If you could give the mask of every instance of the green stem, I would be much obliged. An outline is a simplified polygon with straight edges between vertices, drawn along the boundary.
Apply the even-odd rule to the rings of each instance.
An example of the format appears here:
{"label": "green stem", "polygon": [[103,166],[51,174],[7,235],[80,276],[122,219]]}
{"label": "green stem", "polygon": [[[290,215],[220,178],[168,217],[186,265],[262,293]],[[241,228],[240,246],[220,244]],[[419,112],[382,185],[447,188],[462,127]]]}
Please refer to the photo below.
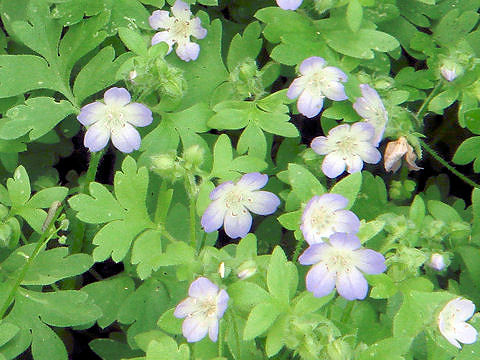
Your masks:
{"label": "green stem", "polygon": [[86,181],[87,187],[91,182],[95,181],[95,179],[99,164],[101,158],[102,158],[104,152],[105,151],[101,150],[100,151],[91,153],[91,155],[89,165],[86,176]]}
{"label": "green stem", "polygon": [[196,213],[195,200],[194,198],[190,198],[190,204],[189,208],[190,212],[190,240],[191,244],[195,249],[197,244],[196,235]]}
{"label": "green stem", "polygon": [[476,188],[480,188],[480,185],[471,180],[464,175],[462,174],[441,157],[428,145],[422,140],[420,138],[419,141],[421,145],[431,156],[445,167],[451,172],[461,179],[463,181],[471,186]]}
{"label": "green stem", "polygon": [[0,309],[0,319],[3,319],[4,315],[8,308],[10,304],[13,300],[17,290],[20,285],[24,279],[32,263],[41,250],[48,242],[53,236],[57,232],[51,232],[51,230],[54,225],[56,220],[62,211],[62,207],[59,207],[56,212],[55,215],[45,231],[42,234],[32,254],[28,258],[11,290],[5,301]]}
{"label": "green stem", "polygon": [[178,242],[178,240],[173,236],[164,228],[160,231],[162,231],[162,235],[170,241],[173,242]]}
{"label": "green stem", "polygon": [[436,95],[442,84],[440,80],[435,86],[428,96],[424,101],[417,112],[415,116],[419,126],[423,126],[423,118],[425,114],[427,111],[427,107],[433,97]]}
{"label": "green stem", "polygon": [[222,324],[220,321],[218,327],[219,327],[218,332],[218,357],[221,358],[223,353],[223,344],[222,331],[221,333],[222,328]]}
{"label": "green stem", "polygon": [[296,246],[292,261],[295,263],[296,263],[300,254],[301,249],[304,242],[303,237],[302,240],[298,240]]}
{"label": "green stem", "polygon": [[346,306],[343,313],[341,321],[343,323],[348,323],[353,307],[355,303],[355,301],[349,301]]}

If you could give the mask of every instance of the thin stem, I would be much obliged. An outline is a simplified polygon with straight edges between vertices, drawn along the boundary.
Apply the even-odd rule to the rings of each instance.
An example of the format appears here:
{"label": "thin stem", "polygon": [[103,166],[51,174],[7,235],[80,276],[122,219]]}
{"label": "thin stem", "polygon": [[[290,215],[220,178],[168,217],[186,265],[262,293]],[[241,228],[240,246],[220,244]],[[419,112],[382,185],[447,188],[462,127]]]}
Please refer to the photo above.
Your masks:
{"label": "thin stem", "polygon": [[103,155],[104,151],[100,150],[101,151],[91,153],[91,155],[89,165],[86,176],[86,181],[87,187],[91,182],[95,181],[96,174],[98,169],[99,162]]}
{"label": "thin stem", "polygon": [[471,186],[476,188],[480,188],[480,185],[471,180],[464,175],[462,174],[441,157],[428,145],[422,140],[420,138],[419,141],[422,147],[436,160],[444,166],[463,181]]}
{"label": "thin stem", "polygon": [[192,246],[196,248],[197,243],[196,236],[196,213],[195,200],[194,198],[190,198],[190,204],[189,208],[190,212],[190,241]]}
{"label": "thin stem", "polygon": [[297,261],[300,254],[300,252],[302,248],[303,242],[304,244],[304,240],[303,238],[300,240],[298,240],[296,246],[292,261],[295,263]]}
{"label": "thin stem", "polygon": [[355,303],[354,301],[349,301],[346,306],[343,313],[341,322],[343,323],[347,323],[349,321],[352,310]]}
{"label": "thin stem", "polygon": [[223,323],[219,322],[218,328],[218,357],[221,358],[222,356],[223,350],[223,346],[222,329],[222,324]]}
{"label": "thin stem", "polygon": [[423,124],[423,118],[427,110],[427,107],[431,100],[436,94],[440,88],[443,82],[439,81],[435,86],[428,96],[424,101],[417,112],[415,116],[416,119],[420,126],[424,125]]}
{"label": "thin stem", "polygon": [[56,220],[62,211],[62,207],[57,209],[55,216],[50,223],[47,228],[42,234],[32,254],[28,258],[21,271],[18,277],[5,301],[0,309],[0,319],[3,319],[4,315],[13,299],[18,288],[24,279],[33,261],[40,252],[42,248],[46,245],[56,232],[51,232],[51,229],[54,225]]}
{"label": "thin stem", "polygon": [[162,231],[162,235],[170,241],[173,242],[178,242],[178,240],[173,236],[164,228],[162,228],[161,233]]}

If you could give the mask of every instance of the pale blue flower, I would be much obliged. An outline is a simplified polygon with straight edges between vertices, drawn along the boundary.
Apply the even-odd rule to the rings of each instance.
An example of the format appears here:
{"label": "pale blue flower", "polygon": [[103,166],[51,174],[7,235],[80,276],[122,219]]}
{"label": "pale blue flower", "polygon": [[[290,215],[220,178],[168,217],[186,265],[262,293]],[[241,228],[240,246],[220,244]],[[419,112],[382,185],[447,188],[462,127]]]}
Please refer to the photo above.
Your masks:
{"label": "pale blue flower", "polygon": [[301,4],[303,0],[276,0],[278,6],[283,9],[286,10],[296,10]]}
{"label": "pale blue flower", "polygon": [[335,178],[344,172],[346,167],[347,172],[352,173],[361,171],[363,167],[363,162],[374,164],[378,163],[381,158],[381,154],[372,143],[375,133],[374,127],[368,123],[364,122],[357,122],[352,125],[346,124],[339,125],[330,130],[327,137],[321,136],[314,138],[310,146],[318,155],[326,155],[322,164],[322,170],[325,175],[330,178]]}
{"label": "pale blue flower", "polygon": [[319,114],[323,106],[324,98],[326,97],[332,100],[339,101],[345,100],[348,98],[346,94],[342,82],[347,82],[347,75],[338,68],[330,66],[326,66],[325,60],[320,57],[309,57],[302,62],[299,68],[300,76],[293,81],[288,90],[287,97],[294,100],[298,96],[297,107],[300,113],[309,118],[311,118]]}
{"label": "pale blue flower", "polygon": [[225,290],[221,290],[213,283],[208,279],[204,277],[200,277],[191,283],[188,293],[190,296],[178,304],[174,312],[174,316],[178,318],[185,318],[182,325],[182,332],[188,342],[197,342],[204,338],[208,332],[209,338],[216,343],[218,337],[219,321],[223,316],[228,306],[229,295]]}
{"label": "pale blue flower", "polygon": [[467,344],[471,344],[477,341],[478,332],[474,327],[465,321],[472,317],[475,311],[475,305],[472,301],[459,297],[448,302],[438,315],[438,326],[441,333],[450,343],[458,348],[461,348],[460,343]]}
{"label": "pale blue flower", "polygon": [[88,104],[81,108],[80,113],[77,117],[80,123],[88,128],[84,138],[84,144],[90,151],[95,152],[101,150],[107,145],[110,137],[114,146],[119,150],[125,153],[129,153],[140,148],[141,140],[140,135],[134,126],[143,127],[149,125],[153,121],[152,113],[145,105],[138,103],[130,103],[131,97],[127,89],[114,87],[105,92],[104,97],[104,103],[98,101]]}
{"label": "pale blue flower", "polygon": [[362,97],[357,98],[353,106],[353,107],[358,114],[365,119],[365,121],[373,126],[375,130],[375,135],[372,140],[373,145],[377,147],[382,139],[388,119],[388,115],[381,99],[376,90],[371,87],[367,84],[360,84],[360,88],[362,93]]}
{"label": "pale blue flower", "polygon": [[190,10],[190,5],[180,0],[177,0],[171,9],[173,17],[170,17],[168,11],[160,10],[155,10],[149,18],[149,23],[152,28],[156,30],[161,29],[165,30],[155,34],[152,39],[151,44],[154,45],[160,42],[166,42],[169,47],[168,54],[172,51],[174,44],[177,44],[176,51],[178,57],[186,62],[197,59],[200,51],[200,46],[190,41],[190,37],[192,36],[198,39],[203,39],[207,34],[207,30],[202,27],[200,18],[196,17],[192,18],[192,14]]}
{"label": "pale blue flower", "polygon": [[236,183],[229,181],[223,183],[215,188],[210,194],[210,198],[212,201],[202,216],[201,223],[204,229],[207,233],[217,230],[223,225],[227,235],[232,238],[245,237],[250,230],[252,222],[252,217],[250,212],[261,215],[268,215],[275,212],[280,203],[280,199],[274,193],[258,190],[265,186],[268,181],[268,176],[257,172],[243,175],[241,179]]}
{"label": "pale blue flower", "polygon": [[320,196],[317,195],[310,199],[305,208],[302,215],[302,222],[300,228],[307,243],[311,245],[323,242],[336,232],[357,234],[360,226],[360,222],[357,216],[353,212],[344,209],[348,204],[348,199],[338,194],[324,194]]}
{"label": "pale blue flower", "polygon": [[432,253],[430,260],[428,264],[428,266],[435,270],[440,271],[444,270],[446,266],[445,261],[443,255],[442,255],[438,253],[434,253],[433,255]]}
{"label": "pale blue flower", "polygon": [[370,249],[362,248],[359,238],[353,234],[339,233],[335,233],[330,238],[329,242],[314,244],[307,248],[299,258],[299,262],[303,265],[314,265],[308,272],[306,276],[306,286],[308,291],[312,292],[315,297],[322,297],[328,295],[336,287],[339,294],[347,300],[362,299],[366,297],[368,289],[368,284],[362,273],[371,274],[378,274],[382,273],[386,270],[385,259],[382,254]]}

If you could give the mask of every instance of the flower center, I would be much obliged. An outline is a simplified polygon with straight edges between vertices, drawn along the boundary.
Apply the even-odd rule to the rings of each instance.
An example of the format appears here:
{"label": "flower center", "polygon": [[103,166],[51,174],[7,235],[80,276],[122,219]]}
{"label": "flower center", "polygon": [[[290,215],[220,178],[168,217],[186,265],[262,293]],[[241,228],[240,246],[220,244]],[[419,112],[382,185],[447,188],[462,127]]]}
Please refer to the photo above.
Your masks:
{"label": "flower center", "polygon": [[244,206],[244,202],[252,202],[253,200],[249,194],[245,194],[245,192],[238,189],[233,189],[224,197],[225,205],[232,216],[237,216],[241,214],[246,214],[247,211]]}
{"label": "flower center", "polygon": [[177,18],[178,19],[175,19],[172,26],[170,30],[175,40],[188,39],[190,36],[191,31],[190,30],[190,22],[188,21],[181,20]]}
{"label": "flower center", "polygon": [[322,89],[326,87],[325,81],[326,83],[327,79],[322,74],[321,72],[314,72],[309,78],[307,85],[313,93],[320,93],[317,95],[322,95]]}
{"label": "flower center", "polygon": [[352,251],[347,249],[332,248],[331,253],[327,258],[326,262],[326,266],[329,271],[337,273],[342,272],[350,272],[354,266],[354,260]]}
{"label": "flower center", "polygon": [[120,108],[116,107],[110,107],[107,109],[106,116],[106,123],[108,127],[112,130],[113,129],[124,127],[125,125],[124,115]]}
{"label": "flower center", "polygon": [[312,227],[316,230],[317,236],[322,232],[326,231],[326,229],[333,230],[334,221],[334,213],[325,208],[320,206],[313,212],[310,218],[310,222]]}
{"label": "flower center", "polygon": [[343,160],[345,160],[350,157],[357,152],[355,150],[358,146],[358,144],[355,139],[350,136],[347,136],[340,140],[337,140],[335,144],[336,146],[336,151],[340,152],[342,156]]}

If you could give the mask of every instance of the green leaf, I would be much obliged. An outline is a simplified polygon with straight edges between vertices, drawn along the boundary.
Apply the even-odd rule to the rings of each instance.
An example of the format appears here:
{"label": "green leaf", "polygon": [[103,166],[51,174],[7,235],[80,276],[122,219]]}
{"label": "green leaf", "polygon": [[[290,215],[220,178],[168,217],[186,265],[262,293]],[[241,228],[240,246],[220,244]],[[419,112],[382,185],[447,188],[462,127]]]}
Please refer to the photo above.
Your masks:
{"label": "green leaf", "polygon": [[310,292],[303,292],[294,299],[295,304],[294,312],[300,316],[303,316],[315,312],[333,299],[335,293],[333,292],[326,296],[320,298],[312,296],[314,295]]}
{"label": "green leaf", "polygon": [[442,92],[437,95],[433,98],[429,104],[428,109],[438,114],[442,114],[444,109],[448,107],[457,99],[459,95],[459,91],[454,88],[450,88]]}
{"label": "green leaf", "polygon": [[285,335],[288,330],[290,325],[288,316],[282,316],[278,318],[268,331],[265,346],[265,351],[268,357],[271,357],[275,355],[282,349],[285,344],[286,337]]}
{"label": "green leaf", "polygon": [[346,209],[350,209],[354,204],[356,200],[358,194],[362,185],[362,172],[357,172],[352,174],[351,174],[344,178],[334,185],[330,192],[330,193],[334,193],[339,194],[343,196],[349,200],[349,202]]}
{"label": "green leaf", "polygon": [[96,282],[89,284],[82,288],[82,291],[86,292],[93,300],[95,304],[101,308],[103,315],[97,320],[98,324],[101,328],[105,328],[114,322],[117,318],[117,314],[120,308],[128,296],[132,294],[135,288],[133,280],[125,275],[120,277],[112,278]]}
{"label": "green leaf", "polygon": [[57,201],[62,202],[66,197],[68,192],[68,188],[64,187],[51,187],[42,190],[34,194],[31,198],[27,203],[26,206],[32,208],[49,208],[53,202]]}
{"label": "green leaf", "polygon": [[467,139],[463,141],[457,149],[452,160],[456,164],[461,165],[465,165],[471,162],[477,158],[477,154],[480,154],[480,136],[475,136]]}
{"label": "green leaf", "polygon": [[267,132],[285,137],[296,137],[300,135],[295,125],[289,122],[290,116],[286,114],[282,113],[274,112],[266,112],[257,110],[255,114],[255,119],[260,127]]}
{"label": "green leaf", "polygon": [[465,124],[471,132],[479,136],[480,132],[480,108],[476,108],[465,112],[464,115],[464,120]]}
{"label": "green leaf", "polygon": [[0,126],[0,138],[8,140],[18,138],[28,133],[30,141],[35,140],[43,136],[53,129],[61,121],[67,116],[71,114],[75,111],[71,103],[67,101],[62,101],[56,102],[53,98],[47,97],[28,98],[23,105],[19,105],[7,111],[6,117]]}
{"label": "green leaf", "polygon": [[363,18],[363,8],[359,1],[357,0],[350,0],[347,8],[346,17],[347,22],[350,28],[353,32],[357,32],[360,28]]}
{"label": "green leaf", "polygon": [[182,324],[183,320],[178,318],[174,316],[174,313],[175,309],[171,309],[162,314],[162,315],[158,320],[157,324],[160,328],[168,333],[173,334],[181,334],[182,332]]}
{"label": "green leaf", "polygon": [[106,4],[111,10],[111,17],[107,27],[107,31],[110,35],[114,35],[120,27],[134,28],[138,28],[146,30],[152,30],[148,22],[148,18],[150,15],[146,8],[137,0],[104,0]]}
{"label": "green leaf", "polygon": [[23,166],[19,166],[15,171],[12,178],[7,179],[7,187],[9,196],[13,206],[20,207],[26,203],[30,197],[31,192],[30,181],[27,172]]}
{"label": "green leaf", "polygon": [[434,200],[429,200],[427,203],[428,210],[435,218],[444,222],[447,224],[457,221],[462,221],[462,219],[455,209],[444,203],[440,201]]}
{"label": "green leaf", "polygon": [[32,339],[31,347],[33,358],[41,360],[45,359],[56,360],[66,360],[68,357],[66,349],[64,345],[60,339],[52,329],[44,324],[40,322],[36,322],[32,329],[35,335]]}
{"label": "green leaf", "polygon": [[420,227],[422,223],[425,216],[425,204],[421,196],[420,195],[416,195],[410,207],[409,212],[409,219],[413,221],[416,225],[418,227]]}
{"label": "green leaf", "polygon": [[237,146],[237,150],[239,154],[243,154],[248,151],[249,155],[257,156],[257,158],[264,159],[266,155],[267,149],[267,142],[264,134],[262,130],[254,122],[250,122],[246,127],[242,133],[238,141]]}
{"label": "green leaf", "polygon": [[227,58],[227,65],[230,72],[238,65],[247,59],[256,59],[262,47],[262,39],[259,39],[261,31],[261,25],[255,21],[249,24],[245,29],[242,37],[240,34],[236,34],[231,41]]}
{"label": "green leaf", "polygon": [[358,359],[360,360],[379,359],[402,360],[405,358],[401,355],[405,355],[408,351],[412,342],[412,338],[406,337],[393,337],[381,340],[371,345],[365,350],[361,352]]}
{"label": "green leaf", "polygon": [[272,296],[278,300],[283,304],[288,304],[289,300],[293,294],[290,294],[288,285],[290,284],[287,281],[289,277],[287,266],[287,259],[281,247],[276,246],[271,256],[269,265],[267,271],[267,284],[269,291]]}
{"label": "green leaf", "polygon": [[0,323],[0,346],[2,346],[15,337],[19,330],[19,329],[20,328],[13,324],[7,322],[4,322]]}
{"label": "green leaf", "polygon": [[110,339],[102,338],[98,338],[93,340],[88,344],[91,349],[104,360],[132,359],[137,356],[143,355],[144,353],[138,350],[132,350],[128,344],[123,343]]}
{"label": "green leaf", "polygon": [[143,280],[151,276],[152,272],[158,270],[161,264],[162,245],[161,236],[161,232],[156,230],[147,230],[137,238],[132,248],[132,253],[131,264],[138,264],[137,269],[137,273],[141,280]]}
{"label": "green leaf", "polygon": [[327,191],[324,187],[312,173],[302,166],[292,163],[288,164],[288,171],[289,181],[293,191],[298,198],[302,201],[305,202],[309,200],[316,195],[322,195]]}
{"label": "green leaf", "polygon": [[370,293],[370,297],[377,299],[387,299],[391,297],[396,294],[398,290],[397,287],[393,281],[388,275],[384,274],[380,274],[376,275],[367,275],[368,282],[373,287]]}
{"label": "green leaf", "polygon": [[278,217],[278,220],[283,227],[289,230],[290,230],[294,231],[299,229],[299,226],[301,222],[302,210],[298,210],[293,212],[285,213]]}
{"label": "green leaf", "polygon": [[240,281],[231,285],[227,290],[228,293],[231,297],[234,302],[236,307],[241,311],[248,312],[252,310],[252,308],[259,304],[268,302],[272,299],[268,292],[256,284],[246,281]]}
{"label": "green leaf", "polygon": [[73,88],[73,92],[79,103],[81,103],[89,96],[104,89],[117,81],[116,74],[121,65],[133,54],[129,53],[125,53],[115,59],[115,49],[111,46],[107,46],[99,51],[82,69],[76,77]]}
{"label": "green leaf", "polygon": [[136,54],[142,56],[146,56],[148,51],[146,39],[138,32],[126,27],[118,28],[118,34],[120,38],[127,48],[132,51]]}
{"label": "green leaf", "polygon": [[280,314],[278,307],[271,303],[260,303],[252,309],[248,317],[246,325],[244,330],[243,337],[244,340],[250,340],[262,334],[269,329],[276,319]]}
{"label": "green leaf", "polygon": [[480,275],[480,262],[478,261],[478,257],[479,249],[471,246],[463,246],[458,249],[458,253],[459,253],[472,279],[477,279]]}
{"label": "green leaf", "polygon": [[233,157],[232,149],[230,140],[228,136],[223,134],[218,137],[213,150],[213,155],[214,159],[213,166],[211,173],[211,177],[221,177],[219,178],[229,177],[228,170],[230,167]]}
{"label": "green leaf", "polygon": [[169,337],[165,336],[159,339],[153,340],[149,343],[148,348],[146,352],[146,360],[190,360],[190,349],[187,344],[182,344],[178,346],[175,340]]}
{"label": "green leaf", "polygon": [[115,220],[124,219],[126,215],[126,211],[122,208],[118,202],[104,185],[92,181],[89,185],[89,191],[91,196],[84,194],[76,195],[68,200],[69,205],[77,212],[77,218],[84,222],[95,224],[109,222]]}

